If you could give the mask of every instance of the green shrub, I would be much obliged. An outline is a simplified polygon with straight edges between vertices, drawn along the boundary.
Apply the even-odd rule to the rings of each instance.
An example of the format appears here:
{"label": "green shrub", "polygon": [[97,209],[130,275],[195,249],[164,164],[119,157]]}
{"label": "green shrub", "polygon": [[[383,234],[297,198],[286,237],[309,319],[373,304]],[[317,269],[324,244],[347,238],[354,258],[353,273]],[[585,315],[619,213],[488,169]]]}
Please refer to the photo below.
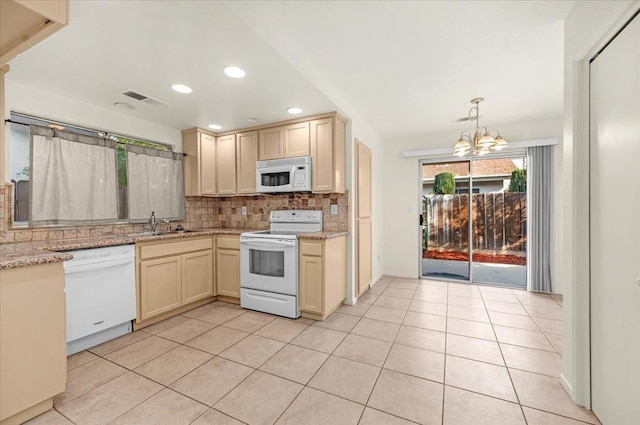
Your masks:
{"label": "green shrub", "polygon": [[517,169],[512,172],[511,177],[509,188],[509,192],[526,192],[526,169]]}
{"label": "green shrub", "polygon": [[453,194],[455,193],[455,182],[454,175],[449,172],[443,172],[435,176],[433,192],[438,195]]}

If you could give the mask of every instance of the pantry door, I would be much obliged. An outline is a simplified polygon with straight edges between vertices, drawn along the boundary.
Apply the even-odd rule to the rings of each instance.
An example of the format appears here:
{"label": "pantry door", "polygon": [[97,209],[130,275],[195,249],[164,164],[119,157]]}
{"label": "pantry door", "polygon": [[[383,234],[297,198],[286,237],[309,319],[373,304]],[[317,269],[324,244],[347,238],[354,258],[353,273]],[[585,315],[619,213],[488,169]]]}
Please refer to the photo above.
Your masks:
{"label": "pantry door", "polygon": [[638,223],[640,207],[640,180],[638,172],[640,157],[640,16],[636,16],[590,64],[590,197],[591,359],[592,409],[603,424],[628,425],[637,424],[640,417],[640,362],[640,227]]}
{"label": "pantry door", "polygon": [[361,142],[356,139],[356,191],[355,195],[356,199],[356,251],[357,265],[356,269],[357,291],[358,296],[365,292],[369,288],[372,281],[372,159],[371,150]]}

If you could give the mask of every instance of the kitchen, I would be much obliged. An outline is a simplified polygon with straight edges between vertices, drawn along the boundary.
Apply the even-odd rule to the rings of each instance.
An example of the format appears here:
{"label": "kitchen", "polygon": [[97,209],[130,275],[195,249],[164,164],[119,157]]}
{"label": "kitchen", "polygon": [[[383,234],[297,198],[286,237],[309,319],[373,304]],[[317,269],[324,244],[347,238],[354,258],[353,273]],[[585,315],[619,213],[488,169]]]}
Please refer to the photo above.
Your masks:
{"label": "kitchen", "polygon": [[[27,227],[16,218],[16,190],[11,184],[2,188],[0,215],[2,295],[2,424],[21,423],[51,408],[54,396],[65,389],[66,357],[169,319],[217,301],[296,319],[302,316],[322,321],[341,305],[347,294],[347,242],[349,213],[346,186],[346,119],[335,113],[317,113],[310,116],[242,126],[242,133],[196,128],[183,130],[179,141],[168,150],[182,149],[183,188],[175,193],[163,193],[164,199],[177,199],[184,207],[168,212],[163,201],[147,204],[146,220],[133,220],[137,190],[130,183],[129,220],[78,226],[68,219],[74,212],[58,211],[50,214],[44,195],[35,194]],[[36,160],[40,137],[44,144],[67,143],[74,149],[79,149],[74,131],[93,137],[92,121],[97,121],[97,130],[123,130],[121,123],[109,129],[103,114],[95,119],[38,112],[39,106],[22,107],[13,102],[10,88],[5,92],[5,73],[17,72],[3,66],[2,104],[12,115],[3,125],[11,129],[11,139],[6,142],[7,149],[32,123],[31,135],[34,157],[31,161],[31,191],[38,191],[38,170],[45,168]],[[18,3],[3,3],[3,16],[33,13]],[[69,199],[72,210],[82,209],[82,200]],[[65,21],[65,2],[60,2],[60,20]],[[128,167],[134,168],[133,153],[128,150]],[[274,235],[257,235],[271,226]],[[26,313],[34,322],[17,319]],[[3,65],[7,57],[3,33]],[[23,51],[13,49],[8,53],[14,57]],[[32,378],[26,389],[18,384]],[[24,352],[34,352],[34,356],[25,360]],[[109,112],[120,122],[120,112]],[[308,277],[298,283],[299,272]],[[63,98],[57,107],[71,101]],[[152,131],[141,136],[154,138]]]}
{"label": "kitchen", "polygon": [[[515,44],[536,39],[545,55],[510,62],[512,74],[531,83],[528,99],[549,74],[531,62],[554,64],[551,88],[561,86],[563,21],[572,3],[523,4],[519,12],[491,2],[438,4],[418,1],[404,9],[382,1],[371,15],[363,4],[309,3],[298,8],[287,2],[86,2],[10,0],[2,2],[0,177],[0,238],[2,423],[131,423],[375,423],[474,423],[479,410],[508,423],[555,423],[567,417],[595,424],[594,414],[572,403],[589,404],[567,388],[576,381],[570,365],[582,352],[571,344],[571,333],[564,332],[566,354],[562,360],[562,302],[548,294],[526,297],[551,307],[553,333],[536,332],[553,367],[540,373],[541,364],[513,366],[506,357],[486,362],[485,350],[456,351],[454,344],[465,341],[501,350],[503,335],[485,334],[491,311],[474,312],[450,301],[474,304],[481,297],[508,298],[522,308],[517,293],[499,294],[501,288],[461,287],[451,283],[416,279],[416,204],[416,166],[402,152],[428,147],[450,152],[460,123],[440,128],[458,117],[451,104],[478,94],[476,85],[454,95],[423,78],[455,67],[458,56],[437,49],[451,30],[436,32],[434,8],[471,20],[490,10],[498,16]],[[29,201],[56,198],[49,189],[36,196],[17,188],[40,177],[30,158],[18,157],[38,144],[38,136],[51,145],[101,146],[127,168],[86,166],[109,177],[109,196],[96,196],[96,214],[86,223],[64,223],[65,217],[47,217]],[[524,119],[508,110],[514,91],[501,98],[489,92],[486,112],[513,123],[501,128],[510,141],[562,137],[561,107],[545,102]],[[442,64],[423,73],[394,68],[407,60],[404,49],[390,48],[372,28],[388,27],[404,32],[406,51],[433,49]],[[99,265],[129,276],[99,295],[87,295],[86,274]],[[507,375],[538,380],[553,401],[522,397],[532,386]],[[35,25],[9,34],[6,17],[26,10],[37,14],[14,22]],[[483,59],[503,52],[485,50],[500,42],[458,45],[465,56],[484,49]],[[63,177],[76,185],[64,196],[79,196],[89,179],[70,173]],[[85,212],[86,198],[60,205],[72,214]],[[465,381],[475,368],[495,372],[491,379]],[[570,384],[557,385],[561,362]],[[308,35],[316,25],[324,29],[322,40]],[[419,45],[409,28],[420,29],[425,45]],[[451,316],[461,311],[474,315],[471,321]],[[351,85],[340,85],[342,74],[351,76]],[[558,279],[568,292],[574,289],[569,281]],[[106,289],[91,276],[91,288]],[[511,80],[505,76],[500,87],[507,91]],[[5,35],[18,36],[5,48]],[[293,275],[298,285],[280,280]],[[527,349],[507,342],[513,351]],[[398,85],[406,79],[409,92]]]}

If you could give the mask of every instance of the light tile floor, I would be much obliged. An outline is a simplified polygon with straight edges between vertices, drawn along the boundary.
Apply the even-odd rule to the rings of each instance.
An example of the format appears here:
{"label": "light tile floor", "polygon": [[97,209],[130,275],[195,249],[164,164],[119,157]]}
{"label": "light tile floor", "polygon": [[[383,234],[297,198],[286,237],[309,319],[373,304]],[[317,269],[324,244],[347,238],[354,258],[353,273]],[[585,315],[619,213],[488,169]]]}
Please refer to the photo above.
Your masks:
{"label": "light tile floor", "polygon": [[562,298],[503,288],[427,280],[384,277],[352,306],[343,305],[323,323],[305,319],[291,320],[240,309],[237,305],[215,302],[69,357],[67,391],[55,398],[54,409],[28,423],[32,424],[130,424],[134,425],[281,424],[380,424],[503,425],[599,424],[593,413],[572,403],[559,382],[562,351]]}

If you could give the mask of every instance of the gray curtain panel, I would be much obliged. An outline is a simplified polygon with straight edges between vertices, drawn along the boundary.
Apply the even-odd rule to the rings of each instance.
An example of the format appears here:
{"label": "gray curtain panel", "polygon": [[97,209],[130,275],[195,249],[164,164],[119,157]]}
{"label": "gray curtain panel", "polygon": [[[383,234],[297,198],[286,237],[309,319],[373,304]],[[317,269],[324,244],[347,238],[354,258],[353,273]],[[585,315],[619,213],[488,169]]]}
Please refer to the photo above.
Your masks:
{"label": "gray curtain panel", "polygon": [[183,166],[183,154],[176,153],[127,144],[127,159],[129,222],[144,222],[148,221],[152,211],[158,219],[182,220],[185,216],[185,204]]}
{"label": "gray curtain panel", "polygon": [[553,151],[555,146],[528,147],[527,189],[529,200],[529,218],[530,226],[528,260],[530,269],[529,290],[536,292],[553,292],[554,252],[553,236],[554,232],[554,204],[553,200],[554,174]]}
{"label": "gray curtain panel", "polygon": [[31,149],[30,178],[31,194],[30,225],[65,224],[90,224],[109,223],[118,220],[116,143],[110,140],[50,129],[46,127],[30,125]]}

